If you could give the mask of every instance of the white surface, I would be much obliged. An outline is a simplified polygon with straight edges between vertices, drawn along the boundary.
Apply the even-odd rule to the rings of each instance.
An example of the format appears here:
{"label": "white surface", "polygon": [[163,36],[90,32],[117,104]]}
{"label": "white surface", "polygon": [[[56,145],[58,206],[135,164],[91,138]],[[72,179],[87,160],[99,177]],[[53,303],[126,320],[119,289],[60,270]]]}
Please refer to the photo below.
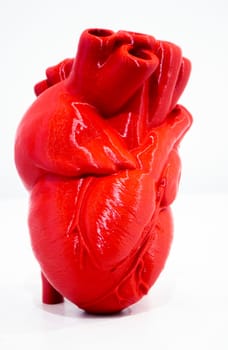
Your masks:
{"label": "white surface", "polygon": [[26,224],[27,204],[26,200],[9,200],[0,202],[0,210],[2,217],[0,224],[1,235],[0,254],[0,271],[1,275],[0,286],[1,305],[0,320],[0,348],[4,350],[13,349],[101,349],[135,349],[142,348],[178,350],[188,349],[227,350],[228,346],[228,288],[227,227],[228,195],[211,195],[180,195],[174,206],[175,232],[174,240],[170,256],[165,269],[159,279],[150,292],[142,301],[126,310],[120,315],[104,317],[97,317],[88,315],[81,311],[72,304],[67,302],[56,306],[43,306],[40,301],[40,289],[39,270],[31,251]]}

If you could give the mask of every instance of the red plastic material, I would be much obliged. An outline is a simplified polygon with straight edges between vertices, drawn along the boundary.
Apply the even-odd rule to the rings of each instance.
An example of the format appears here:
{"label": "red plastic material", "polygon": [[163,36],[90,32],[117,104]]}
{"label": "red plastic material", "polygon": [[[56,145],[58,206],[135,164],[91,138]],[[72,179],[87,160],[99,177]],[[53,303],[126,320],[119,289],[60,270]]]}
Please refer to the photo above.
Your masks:
{"label": "red plastic material", "polygon": [[110,313],[119,311],[138,301],[154,283],[164,266],[171,245],[173,228],[170,206],[176,196],[180,175],[180,160],[178,154],[178,145],[191,124],[192,119],[188,111],[177,103],[190,75],[190,63],[182,54],[180,48],[170,42],[158,41],[148,35],[124,31],[115,32],[105,29],[90,29],[84,31],[80,39],[76,58],[65,60],[45,71],[47,78],[34,86],[37,98],[25,115],[18,129],[15,147],[15,160],[18,171],[26,187],[30,192],[29,226],[33,250],[42,270],[43,292],[43,302],[51,304],[61,302],[63,296],[88,312],[97,313]]}

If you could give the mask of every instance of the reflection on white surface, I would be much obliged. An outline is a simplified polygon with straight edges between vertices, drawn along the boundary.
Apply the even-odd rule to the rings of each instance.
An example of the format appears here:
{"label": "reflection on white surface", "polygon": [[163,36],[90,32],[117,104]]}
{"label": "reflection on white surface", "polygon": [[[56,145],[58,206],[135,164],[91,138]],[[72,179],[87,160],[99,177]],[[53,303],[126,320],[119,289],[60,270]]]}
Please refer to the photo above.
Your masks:
{"label": "reflection on white surface", "polygon": [[0,289],[1,302],[0,323],[0,341],[1,349],[12,349],[26,347],[33,349],[59,349],[65,347],[69,349],[105,349],[149,347],[153,346],[155,350],[166,349],[215,349],[224,350],[228,348],[228,304],[227,245],[227,227],[226,218],[228,206],[228,196],[222,195],[207,195],[201,196],[179,195],[173,207],[175,228],[174,240],[170,256],[165,269],[148,295],[138,303],[119,314],[111,316],[95,316],[87,314],[68,302],[54,306],[42,305],[40,301],[40,291],[39,268],[32,254],[26,223],[27,209],[27,200],[14,200],[0,201],[0,211],[2,215],[0,225],[1,232],[0,243],[0,270],[1,274]]}

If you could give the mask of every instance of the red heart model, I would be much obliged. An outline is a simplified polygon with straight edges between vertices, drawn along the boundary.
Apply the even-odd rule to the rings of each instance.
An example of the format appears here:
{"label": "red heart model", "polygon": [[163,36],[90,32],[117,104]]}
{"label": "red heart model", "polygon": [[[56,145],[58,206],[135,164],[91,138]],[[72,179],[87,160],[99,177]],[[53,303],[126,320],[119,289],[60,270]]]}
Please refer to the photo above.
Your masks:
{"label": "red heart model", "polygon": [[29,226],[33,250],[42,269],[43,303],[57,303],[66,298],[88,312],[97,313],[110,313],[119,311],[136,302],[146,294],[161,272],[169,252],[173,230],[170,206],[176,195],[180,176],[180,160],[178,154],[178,144],[191,125],[192,119],[188,111],[177,103],[190,75],[190,62],[182,56],[180,48],[170,43],[156,40],[148,35],[124,31],[114,32],[104,29],[88,29],[82,33],[75,59],[67,59],[46,70],[47,79],[34,86],[37,98],[23,118],[17,132],[15,147],[15,161],[20,176],[31,195],[29,217]]}

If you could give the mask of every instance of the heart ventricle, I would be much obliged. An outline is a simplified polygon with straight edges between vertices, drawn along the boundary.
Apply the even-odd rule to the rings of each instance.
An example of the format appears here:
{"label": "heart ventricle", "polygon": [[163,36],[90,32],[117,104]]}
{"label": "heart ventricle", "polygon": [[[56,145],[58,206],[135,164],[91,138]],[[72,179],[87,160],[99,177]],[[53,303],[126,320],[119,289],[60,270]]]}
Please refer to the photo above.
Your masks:
{"label": "heart ventricle", "polygon": [[[29,220],[33,249],[47,278],[51,280],[56,289],[69,299],[81,307],[94,312],[106,310],[107,302],[113,309],[108,308],[108,312],[117,311],[138,300],[142,295],[146,293],[157,277],[165,262],[169,249],[172,233],[171,216],[168,210],[157,211],[154,184],[151,174],[145,173],[141,170],[131,170],[104,177],[87,177],[83,179],[66,179],[49,175],[37,182],[32,191]],[[153,222],[157,223],[153,227]]]}

